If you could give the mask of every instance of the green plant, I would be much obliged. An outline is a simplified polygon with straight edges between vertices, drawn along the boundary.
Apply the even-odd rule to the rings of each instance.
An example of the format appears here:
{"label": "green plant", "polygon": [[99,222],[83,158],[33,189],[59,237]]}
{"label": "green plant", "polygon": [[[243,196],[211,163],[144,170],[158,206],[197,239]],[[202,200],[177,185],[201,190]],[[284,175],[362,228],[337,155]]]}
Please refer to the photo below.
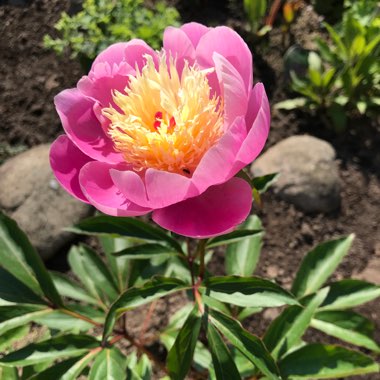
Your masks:
{"label": "green plant", "polygon": [[72,16],[64,12],[55,27],[60,37],[55,39],[48,35],[44,35],[44,46],[52,49],[59,54],[69,50],[72,57],[91,61],[103,50],[113,43],[123,41],[128,41],[133,38],[142,38],[155,49],[161,48],[161,37],[166,26],[171,25],[178,25],[179,15],[175,8],[167,6],[163,1],[158,2],[152,7],[145,6],[143,0],[85,0],[83,4],[83,10]]}
{"label": "green plant", "polygon": [[376,1],[360,0],[354,4],[346,3],[347,8],[343,16],[342,23],[335,27],[325,23],[331,42],[320,39],[316,40],[318,48],[315,52],[310,52],[308,56],[308,68],[304,77],[291,72],[292,89],[303,96],[301,98],[291,99],[276,105],[277,108],[291,109],[298,107],[306,107],[310,109],[324,109],[337,130],[341,130],[345,128],[347,121],[347,116],[357,112],[362,115],[366,114],[371,115],[371,111],[380,106],[380,24],[379,9]]}
{"label": "green plant", "polygon": [[264,27],[260,30],[259,30],[262,25],[264,16],[266,15],[267,9],[268,3],[267,5],[267,0],[244,0],[244,10],[247,16],[249,23],[250,31],[255,34],[265,34],[268,30],[268,28]]}
{"label": "green plant", "polygon": [[[68,259],[74,277],[46,270],[37,253],[14,221],[0,212],[0,346],[3,353],[0,357],[0,377],[8,380],[39,379],[67,380],[85,376],[90,380],[105,379],[132,380],[151,379],[154,366],[168,375],[161,379],[184,379],[190,369],[213,379],[237,380],[246,378],[289,379],[337,378],[380,371],[379,366],[369,355],[340,346],[304,342],[302,338],[309,328],[317,329],[344,342],[363,348],[372,353],[380,353],[380,348],[373,338],[374,323],[350,309],[380,297],[380,287],[363,281],[347,280],[325,283],[348,252],[354,235],[320,244],[308,253],[303,260],[290,290],[284,289],[273,281],[253,275],[260,258],[263,234],[261,221],[253,215],[237,230],[227,235],[201,240],[194,246],[187,240],[178,240],[165,231],[134,218],[118,218],[101,215],[84,220],[70,230],[76,233],[97,236],[103,248],[103,256],[83,244],[71,248]],[[144,344],[144,333],[157,299],[182,292],[187,304],[170,318],[170,322],[155,338],[167,348],[166,360],[159,358],[150,346]],[[246,318],[267,308],[281,306],[282,311],[269,327],[262,339],[245,329],[242,324]],[[215,277],[206,266],[215,250],[219,246],[227,246],[225,257],[225,276]],[[141,334],[137,338],[127,329],[126,320],[134,309],[151,304],[141,323]],[[275,178],[275,174],[253,179],[256,196],[264,191]],[[30,343],[30,328],[36,324],[44,327],[38,339]],[[14,348],[13,344],[28,335],[22,348]],[[126,343],[131,347],[125,355]]]}

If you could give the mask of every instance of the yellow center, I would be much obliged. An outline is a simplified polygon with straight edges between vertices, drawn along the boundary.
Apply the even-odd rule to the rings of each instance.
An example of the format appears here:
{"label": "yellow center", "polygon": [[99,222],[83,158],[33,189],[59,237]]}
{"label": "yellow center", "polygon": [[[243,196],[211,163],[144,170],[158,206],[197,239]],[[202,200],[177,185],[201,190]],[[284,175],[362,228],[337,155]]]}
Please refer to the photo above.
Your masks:
{"label": "yellow center", "polygon": [[208,70],[201,70],[194,66],[190,67],[187,62],[180,77],[172,58],[167,65],[166,55],[162,55],[156,68],[151,56],[146,56],[147,63],[140,72],[137,68],[136,75],[130,77],[130,81],[124,93],[114,91],[113,99],[118,108],[104,108],[102,112],[110,121],[108,133],[114,143],[116,150],[122,153],[125,160],[132,165],[135,170],[141,170],[150,168],[183,174],[190,176],[199,163],[204,154],[218,141],[223,132],[223,105],[218,96],[211,96],[211,90],[207,78]]}

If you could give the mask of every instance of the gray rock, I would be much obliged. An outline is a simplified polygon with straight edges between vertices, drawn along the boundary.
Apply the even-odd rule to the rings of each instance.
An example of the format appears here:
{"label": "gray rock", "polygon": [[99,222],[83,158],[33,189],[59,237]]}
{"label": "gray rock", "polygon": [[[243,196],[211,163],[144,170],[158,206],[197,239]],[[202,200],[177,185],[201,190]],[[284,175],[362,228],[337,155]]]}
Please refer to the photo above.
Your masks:
{"label": "gray rock", "polygon": [[335,161],[335,152],[332,146],[327,142],[311,136],[302,135],[288,138],[282,141],[269,149],[252,164],[251,171],[254,176],[258,176],[275,172],[280,172],[279,179],[272,186],[274,193],[279,197],[293,204],[305,212],[328,212],[338,208],[340,204],[340,183],[337,165]]}
{"label": "gray rock", "polygon": [[72,240],[73,234],[64,232],[63,229],[72,225],[90,214],[92,209],[89,205],[82,203],[71,196],[58,184],[53,175],[49,163],[49,145],[41,145],[10,159],[0,167],[0,208],[17,221],[21,228],[25,231],[32,243],[36,247],[42,258],[46,259],[58,252],[61,248]]}

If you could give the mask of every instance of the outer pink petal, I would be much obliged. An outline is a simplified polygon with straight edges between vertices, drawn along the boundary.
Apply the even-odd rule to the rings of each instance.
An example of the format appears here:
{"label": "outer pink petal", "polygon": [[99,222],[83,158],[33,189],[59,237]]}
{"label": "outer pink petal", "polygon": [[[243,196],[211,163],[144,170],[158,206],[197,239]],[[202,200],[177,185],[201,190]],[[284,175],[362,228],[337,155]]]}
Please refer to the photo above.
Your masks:
{"label": "outer pink petal", "polygon": [[94,61],[91,70],[98,64],[102,62],[107,62],[109,65],[118,64],[122,62],[124,58],[124,53],[125,49],[130,43],[131,42],[124,43],[126,42],[119,42],[121,43],[116,43],[111,45],[98,55]]}
{"label": "outer pink petal", "polygon": [[124,52],[124,60],[131,66],[135,69],[136,65],[140,71],[144,67],[146,63],[146,58],[143,56],[148,55],[152,56],[155,63],[158,64],[158,56],[156,52],[147,44],[142,40],[138,39],[134,39],[130,41],[126,45]]}
{"label": "outer pink petal", "polygon": [[207,151],[195,171],[192,179],[200,193],[207,189],[210,186],[225,182],[237,173],[232,169],[237,155],[241,146],[245,139],[247,134],[244,118],[238,116],[230,128],[222,137],[217,144]]}
{"label": "outer pink petal", "polygon": [[241,146],[239,151],[236,157],[236,161],[233,169],[237,171],[253,161],[260,153],[263,149],[268,136],[270,127],[270,109],[268,100],[262,83],[257,83],[252,91],[250,102],[252,109],[251,113],[247,117],[247,121],[253,121],[252,124],[247,126],[249,130],[247,137]]}
{"label": "outer pink petal", "polygon": [[194,62],[195,58],[195,49],[191,41],[184,31],[178,28],[172,27],[167,27],[164,32],[163,45],[164,49],[168,54],[169,59],[169,55],[177,60],[177,71],[181,74],[185,63],[185,59],[191,66]]}
{"label": "outer pink petal", "polygon": [[112,97],[114,91],[124,92],[129,82],[129,78],[128,75],[132,75],[136,72],[128,63],[124,62],[120,65],[115,64],[113,68],[108,70],[98,70],[99,66],[103,67],[107,64],[99,63],[94,69],[95,74],[92,76],[83,76],[76,86],[82,94],[92,98],[98,102],[104,107],[107,107],[111,105],[115,107]]}
{"label": "outer pink petal", "polygon": [[78,89],[67,89],[58,94],[54,99],[55,105],[63,126],[67,135],[82,152],[95,160],[111,163],[123,162],[122,155],[114,150],[112,141],[105,134],[93,110],[94,102],[80,93]]}
{"label": "outer pink petal", "polygon": [[245,85],[240,75],[231,63],[226,58],[215,52],[213,57],[215,64],[216,72],[220,85],[224,106],[224,118],[225,126],[228,128],[237,117],[246,115],[248,104],[247,92],[245,88]]}
{"label": "outer pink petal", "polygon": [[211,30],[202,36],[196,49],[196,59],[200,66],[204,68],[214,67],[213,55],[215,51],[226,58],[236,69],[240,74],[244,81],[247,90],[252,89],[252,55],[248,47],[241,37],[233,30],[227,27],[221,26]]}
{"label": "outer pink petal", "polygon": [[87,199],[80,188],[79,179],[79,173],[82,167],[89,162],[93,160],[84,154],[75,146],[67,136],[61,135],[52,143],[50,150],[50,164],[55,176],[59,182],[68,192],[81,201],[88,203]]}
{"label": "outer pink petal", "polygon": [[196,48],[202,36],[207,33],[210,29],[204,25],[194,22],[190,22],[192,23],[187,23],[181,26],[180,30],[184,31],[192,43],[194,47],[195,48]]}
{"label": "outer pink petal", "polygon": [[211,187],[201,195],[153,212],[153,220],[162,227],[181,235],[197,238],[204,238],[219,235],[230,231],[246,219],[250,211],[252,202],[251,187],[247,182],[239,178],[232,178],[231,180],[221,185]]}
{"label": "outer pink petal", "polygon": [[179,174],[156,170],[157,169],[149,169],[144,173],[143,178],[135,172],[130,170],[124,171],[113,169],[111,172],[111,176],[115,184],[125,195],[128,199],[141,206],[154,209],[161,208],[180,202],[190,197],[196,196],[200,193],[193,184],[191,179]]}
{"label": "outer pink petal", "polygon": [[152,210],[141,207],[128,200],[125,196],[114,184],[110,175],[110,171],[114,166],[105,163],[93,161],[85,165],[82,169],[79,176],[79,180],[82,190],[89,202],[99,210],[109,215],[118,216],[134,216],[146,214]]}

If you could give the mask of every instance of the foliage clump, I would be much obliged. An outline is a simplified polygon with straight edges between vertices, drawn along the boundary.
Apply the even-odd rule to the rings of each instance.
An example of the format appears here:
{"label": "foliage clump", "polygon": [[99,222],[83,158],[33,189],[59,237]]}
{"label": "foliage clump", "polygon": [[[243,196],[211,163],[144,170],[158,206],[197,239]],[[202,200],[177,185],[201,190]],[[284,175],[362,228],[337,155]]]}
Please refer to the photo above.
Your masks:
{"label": "foliage clump", "polygon": [[346,1],[341,23],[334,26],[324,23],[329,36],[329,41],[320,38],[316,41],[318,49],[308,54],[307,70],[304,76],[291,72],[291,88],[303,97],[285,101],[278,104],[278,108],[290,109],[298,107],[305,107],[312,110],[319,109],[325,110],[327,115],[337,130],[341,130],[345,128],[347,121],[347,117],[356,114],[371,116],[372,112],[380,106],[380,26],[379,7],[376,0]]}
{"label": "foliage clump", "polygon": [[59,21],[55,24],[55,28],[58,32],[59,38],[54,38],[49,35],[44,35],[44,46],[52,49],[59,54],[69,51],[72,57],[92,61],[99,53],[112,44],[121,41],[128,41],[134,38],[139,38],[144,40],[155,49],[159,49],[161,45],[163,32],[168,25],[178,26],[179,15],[176,9],[168,6],[162,1],[158,2],[153,6],[146,6],[143,0],[84,0],[82,11],[72,16],[63,11]]}

